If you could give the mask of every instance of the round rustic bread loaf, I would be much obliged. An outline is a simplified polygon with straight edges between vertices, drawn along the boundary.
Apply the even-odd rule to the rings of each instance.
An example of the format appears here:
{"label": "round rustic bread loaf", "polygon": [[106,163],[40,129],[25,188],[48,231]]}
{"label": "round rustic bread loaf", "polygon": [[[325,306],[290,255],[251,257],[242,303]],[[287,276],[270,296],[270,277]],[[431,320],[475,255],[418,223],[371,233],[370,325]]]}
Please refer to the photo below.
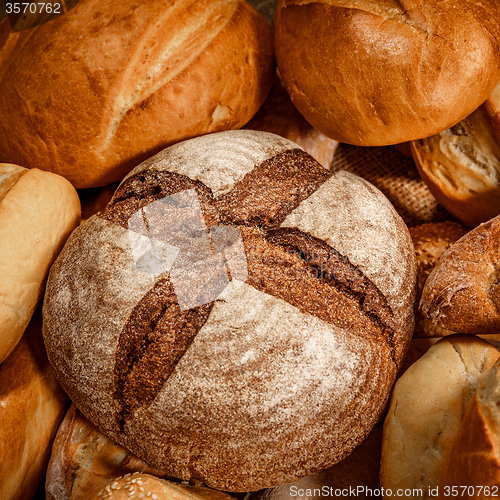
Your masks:
{"label": "round rustic bread loaf", "polygon": [[485,103],[455,126],[440,133],[411,143],[413,156],[422,178],[438,201],[451,213],[465,225],[472,228],[500,214],[500,85],[497,86]]}
{"label": "round rustic bread loaf", "polygon": [[0,163],[0,363],[2,363],[20,340],[43,293],[46,279],[51,266],[70,233],[80,223],[80,203],[76,192],[72,185],[64,178],[55,174],[35,169],[30,170],[16,165]]}
{"label": "round rustic bread loaf", "polygon": [[46,355],[41,331],[42,315],[40,306],[36,311],[22,338],[10,355],[0,366],[0,499],[5,500],[32,500],[44,476],[51,452],[51,446],[58,427],[69,404],[69,399],[57,381]]}
{"label": "round rustic bread loaf", "polygon": [[404,0],[398,2],[365,0],[279,0],[274,19],[276,56],[279,69],[293,102],[308,121],[320,131],[338,141],[356,145],[371,146],[395,144],[436,134],[460,121],[484,102],[500,79],[500,5],[497,0],[486,0],[479,4],[473,0],[451,2]]}
{"label": "round rustic bread loaf", "polygon": [[412,333],[416,275],[415,254],[407,228],[388,200],[368,182],[348,172],[330,173],[294,143],[271,133],[245,130],[206,135],[173,146],[138,166],[124,179],[107,208],[78,228],[51,270],[44,303],[44,334],[50,359],[61,382],[83,414],[111,438],[140,457],[183,480],[197,479],[211,487],[227,491],[250,491],[285,483],[329,466],[345,457],[371,430],[381,416]]}
{"label": "round rustic bread loaf", "polygon": [[[3,39],[0,31],[0,122],[0,160],[54,172],[66,177],[78,188],[103,186],[122,179],[133,166],[172,143],[205,133],[242,127],[255,113],[263,102],[270,88],[274,74],[273,42],[270,24],[244,0],[149,0],[145,2],[122,0],[106,3],[96,0],[81,0],[70,12],[50,22]],[[0,29],[6,31],[10,27],[6,21]]]}
{"label": "round rustic bread loaf", "polygon": [[[404,498],[433,498],[430,490],[438,485],[444,466],[451,454],[467,406],[478,386],[482,383],[488,372],[500,356],[499,351],[487,342],[474,336],[458,335],[451,335],[436,343],[398,379],[392,394],[388,413],[384,421],[381,468],[381,486],[390,492],[383,496],[390,499],[399,490],[405,494],[397,496]],[[419,489],[421,493],[413,493]]]}

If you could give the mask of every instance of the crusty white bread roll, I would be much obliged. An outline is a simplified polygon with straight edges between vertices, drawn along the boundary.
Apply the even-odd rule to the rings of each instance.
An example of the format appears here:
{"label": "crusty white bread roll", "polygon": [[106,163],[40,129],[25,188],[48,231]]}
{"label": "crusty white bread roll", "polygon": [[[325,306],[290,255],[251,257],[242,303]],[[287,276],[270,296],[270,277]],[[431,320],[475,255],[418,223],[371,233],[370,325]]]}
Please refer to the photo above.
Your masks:
{"label": "crusty white bread roll", "polygon": [[4,41],[7,55],[0,57],[0,161],[52,171],[66,177],[78,188],[103,186],[121,180],[131,168],[169,144],[210,132],[242,127],[252,117],[263,102],[270,88],[275,71],[271,28],[264,18],[244,0],[150,0],[138,3],[131,0],[122,0],[106,3],[96,0],[82,0],[69,12],[48,23],[36,27],[12,42]]}
{"label": "crusty white bread roll", "polygon": [[500,287],[498,281],[500,266],[500,215],[479,226],[469,232],[455,243],[443,254],[425,282],[420,303],[420,311],[437,326],[462,333],[477,334],[496,334],[500,328]]}
{"label": "crusty white bread roll", "polygon": [[479,4],[474,0],[461,0],[450,2],[409,0],[376,2],[369,0],[279,0],[274,20],[276,59],[285,84],[295,105],[311,124],[326,135],[341,142],[365,146],[389,145],[429,136],[452,126],[470,114],[487,99],[500,79],[500,5],[497,0],[486,0]]}
{"label": "crusty white bread roll", "polygon": [[30,170],[14,165],[0,163],[0,363],[7,357],[21,337],[42,295],[49,269],[70,233],[80,222],[80,204],[78,196],[72,185],[65,179],[55,174],[35,169]]}
{"label": "crusty white bread roll", "polygon": [[169,478],[166,472],[150,465],[115,443],[96,428],[75,406],[71,405],[58,430],[53,444],[45,482],[46,500],[80,500],[84,498],[92,498],[114,480],[124,475],[139,472],[145,473],[164,478]]}
{"label": "crusty white bread roll", "polygon": [[41,332],[41,308],[38,308],[19,343],[11,354],[0,366],[0,499],[5,500],[31,500],[43,478],[50,457],[52,441],[69,403],[69,399],[58,383],[47,359]]}
{"label": "crusty white bread roll", "polygon": [[251,130],[260,130],[274,133],[297,143],[327,169],[330,169],[338,142],[327,137],[309,124],[293,105],[281,79],[277,74],[272,88],[264,104],[245,127]]}
{"label": "crusty white bread roll", "polygon": [[136,472],[132,474],[128,474],[117,479],[111,482],[100,492],[94,496],[87,497],[92,500],[139,500],[143,499],[160,500],[174,499],[177,500],[233,500],[233,497],[223,492],[200,486],[194,486],[189,484],[169,481],[148,474]]}
{"label": "crusty white bread roll", "polygon": [[[498,359],[500,352],[487,342],[474,336],[452,335],[441,340],[434,345],[399,378],[392,393],[389,410],[384,422],[381,467],[381,486],[395,495],[398,489],[407,495],[400,498],[431,498],[429,489],[437,486],[444,466],[456,439],[465,410],[476,388],[481,384],[489,370]],[[407,494],[421,488],[422,494]]]}
{"label": "crusty white bread roll", "polygon": [[[439,223],[429,223],[423,224],[409,228],[415,248],[417,263],[418,280],[417,303],[419,303],[425,283],[430,273],[434,268],[438,262],[440,257],[450,246],[467,233],[468,229],[456,222],[447,221]],[[433,324],[429,319],[417,311],[415,318],[415,330],[413,336],[414,338],[425,337],[443,337],[452,334],[454,332]]]}
{"label": "crusty white bread roll", "polygon": [[344,458],[363,440],[382,416],[395,376],[412,336],[416,277],[415,253],[407,227],[387,199],[374,186],[349,172],[330,172],[294,143],[271,133],[242,130],[210,134],[176,144],[138,166],[124,179],[106,209],[76,229],[51,270],[44,302],[44,333],[50,359],[64,388],[84,415],[112,439],[145,460],[183,480],[198,479],[206,485],[226,491],[250,491],[285,483],[325,468]]}
{"label": "crusty white bread roll", "polygon": [[459,492],[464,492],[468,498],[485,499],[499,496],[500,482],[500,367],[498,361],[490,370],[482,384],[478,388],[468,406],[459,431],[456,441],[449,458],[444,468],[439,484],[439,499],[449,498],[453,493],[452,487]]}
{"label": "crusty white bread roll", "polygon": [[363,499],[372,498],[380,498],[372,491],[380,491],[379,472],[382,435],[382,426],[378,424],[362,443],[345,459],[329,468],[319,471],[312,475],[306,476],[294,482],[281,485],[272,488],[250,493],[244,500],[312,500],[319,497],[338,498],[347,499],[352,497],[353,488],[356,493],[356,498]]}
{"label": "crusty white bread roll", "polygon": [[422,178],[438,201],[451,213],[465,225],[472,228],[500,214],[500,85],[498,85],[483,105],[453,127],[433,136],[412,142],[412,153]]}

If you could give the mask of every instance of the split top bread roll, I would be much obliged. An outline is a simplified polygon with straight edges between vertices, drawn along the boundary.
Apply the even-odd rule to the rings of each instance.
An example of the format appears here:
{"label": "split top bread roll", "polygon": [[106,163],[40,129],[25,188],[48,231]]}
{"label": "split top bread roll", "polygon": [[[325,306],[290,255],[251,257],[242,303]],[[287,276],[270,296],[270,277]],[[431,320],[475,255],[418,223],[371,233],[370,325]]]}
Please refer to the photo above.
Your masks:
{"label": "split top bread roll", "polygon": [[[384,422],[380,479],[383,489],[392,491],[384,496],[390,499],[400,489],[406,494],[401,498],[432,498],[430,490],[438,485],[445,463],[450,456],[467,406],[474,393],[500,355],[499,351],[486,341],[473,336],[451,335],[441,340],[434,345],[400,377],[393,390],[389,410]],[[407,494],[421,489],[419,494]]]}
{"label": "split top bread roll", "polygon": [[435,134],[454,125],[473,111],[486,100],[500,79],[500,5],[497,0],[488,0],[478,3],[474,0],[447,2],[432,0],[378,0],[279,0],[274,19],[276,60],[285,84],[296,107],[315,128],[338,141],[361,146],[377,146],[399,143]]}
{"label": "split top bread roll", "polygon": [[385,197],[372,185],[349,172],[330,173],[294,143],[271,133],[243,130],[208,135],[174,145],[135,168],[120,185],[106,210],[81,225],[64,249],[51,272],[44,303],[44,334],[50,359],[60,381],[82,413],[112,439],[146,461],[183,480],[196,479],[211,487],[226,491],[251,491],[288,482],[326,467],[344,458],[369,433],[381,416],[412,333],[416,275],[414,250],[406,226]]}
{"label": "split top bread roll", "polygon": [[[169,144],[205,133],[243,127],[262,104],[272,83],[274,68],[272,36],[269,23],[244,0],[150,0],[138,3],[131,0],[122,0],[106,3],[96,0],[81,0],[70,12],[50,22],[7,38],[0,50],[0,160],[51,171],[66,177],[78,188],[103,186],[122,179],[131,168]],[[6,18],[0,30],[9,30]]]}
{"label": "split top bread roll", "polygon": [[55,174],[35,169],[29,170],[12,164],[0,164],[0,363],[4,361],[20,339],[43,293],[45,282],[49,269],[70,233],[80,223],[80,204],[78,196],[72,185],[65,179]]}
{"label": "split top bread roll", "polygon": [[446,251],[430,274],[424,286],[420,303],[420,309],[423,315],[427,317],[437,326],[462,333],[477,334],[494,334],[500,330],[500,289],[498,279],[500,267],[500,215],[490,221],[475,228],[462,237]]}

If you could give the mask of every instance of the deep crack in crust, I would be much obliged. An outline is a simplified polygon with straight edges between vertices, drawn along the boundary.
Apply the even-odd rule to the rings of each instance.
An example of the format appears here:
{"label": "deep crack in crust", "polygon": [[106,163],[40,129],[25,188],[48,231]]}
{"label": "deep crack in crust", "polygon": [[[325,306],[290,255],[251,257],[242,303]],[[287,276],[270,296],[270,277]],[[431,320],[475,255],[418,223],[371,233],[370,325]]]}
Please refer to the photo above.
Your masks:
{"label": "deep crack in crust", "polygon": [[[100,217],[128,229],[129,220],[136,212],[152,203],[186,190],[195,189],[208,230],[221,223],[238,227],[244,243],[248,269],[247,283],[261,291],[286,301],[303,312],[387,346],[396,365],[394,338],[396,328],[393,311],[378,287],[344,256],[323,241],[295,228],[279,228],[286,217],[332,175],[301,149],[289,149],[267,160],[250,172],[229,191],[216,198],[210,189],[201,182],[176,173],[151,169],[142,171],[126,179],[117,190],[113,199]],[[117,422],[120,429],[135,409],[151,404],[208,318],[214,302],[186,311],[181,311],[170,279],[166,273],[135,307],[120,335],[114,371],[115,389],[114,397],[119,403]],[[166,234],[170,227],[161,216],[154,222],[156,232]],[[178,212],[179,228],[190,226],[189,211]],[[201,273],[192,285],[193,289],[203,287],[208,273]],[[166,205],[175,219],[176,203],[167,201]],[[173,236],[181,247],[186,244],[181,235]]]}

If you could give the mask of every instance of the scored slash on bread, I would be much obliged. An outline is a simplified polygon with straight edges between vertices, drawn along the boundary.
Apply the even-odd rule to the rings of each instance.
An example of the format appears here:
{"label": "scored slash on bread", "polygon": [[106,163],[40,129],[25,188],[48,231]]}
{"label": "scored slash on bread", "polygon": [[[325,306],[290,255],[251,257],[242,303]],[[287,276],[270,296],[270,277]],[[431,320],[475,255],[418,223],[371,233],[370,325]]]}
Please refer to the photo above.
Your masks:
{"label": "scored slash on bread", "polygon": [[[341,460],[365,437],[379,419],[412,334],[416,274],[414,249],[406,226],[385,197],[369,183],[347,172],[330,173],[292,142],[272,134],[248,130],[211,134],[174,145],[136,168],[123,180],[106,209],[78,228],[52,268],[44,303],[44,331],[49,357],[62,384],[84,415],[114,440],[143,459],[181,479],[197,479],[214,488],[230,491],[248,491],[283,483],[314,472]],[[171,203],[174,194],[195,190],[207,228],[231,226],[238,229],[245,248],[248,276],[245,282],[234,280],[217,290],[216,298],[183,312],[174,297],[170,272],[140,271],[131,252],[129,217],[155,202]],[[203,273],[186,282],[187,289],[194,294],[213,284]],[[198,227],[180,205],[177,226]]]}

